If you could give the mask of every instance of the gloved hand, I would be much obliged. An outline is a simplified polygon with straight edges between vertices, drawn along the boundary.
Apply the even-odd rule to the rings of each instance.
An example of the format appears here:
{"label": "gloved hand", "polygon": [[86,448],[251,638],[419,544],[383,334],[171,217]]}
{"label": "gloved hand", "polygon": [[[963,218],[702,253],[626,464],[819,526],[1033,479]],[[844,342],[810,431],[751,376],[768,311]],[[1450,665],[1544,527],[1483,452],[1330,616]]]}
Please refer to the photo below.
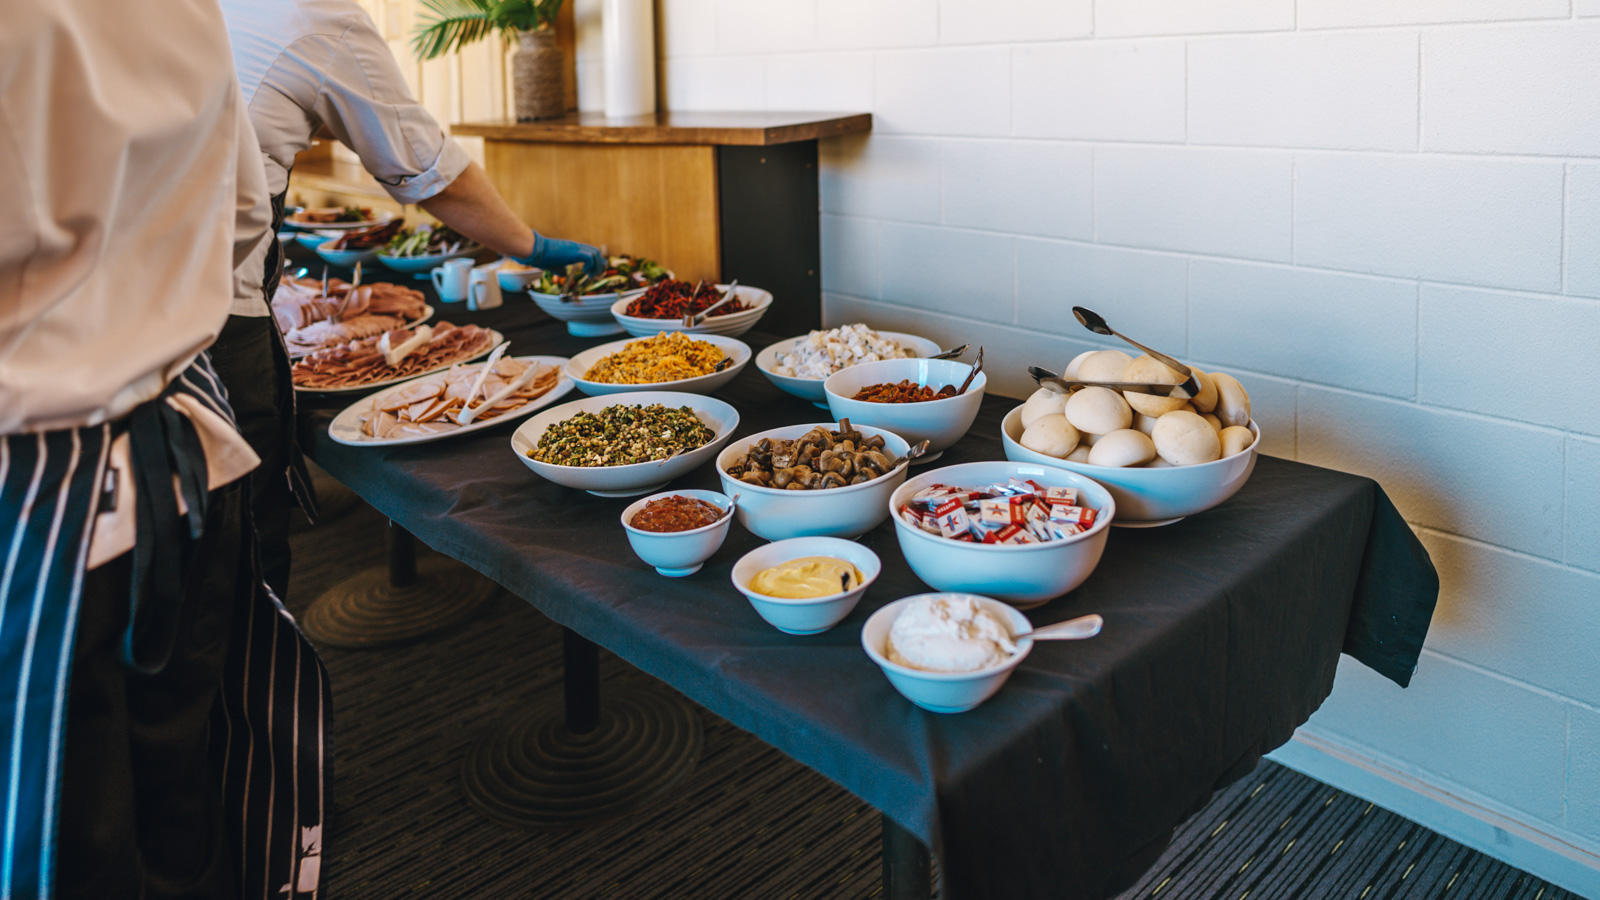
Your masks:
{"label": "gloved hand", "polygon": [[606,260],[598,248],[582,243],[546,237],[535,232],[532,254],[515,260],[522,264],[560,272],[573,263],[585,263],[585,274],[594,274],[605,268]]}

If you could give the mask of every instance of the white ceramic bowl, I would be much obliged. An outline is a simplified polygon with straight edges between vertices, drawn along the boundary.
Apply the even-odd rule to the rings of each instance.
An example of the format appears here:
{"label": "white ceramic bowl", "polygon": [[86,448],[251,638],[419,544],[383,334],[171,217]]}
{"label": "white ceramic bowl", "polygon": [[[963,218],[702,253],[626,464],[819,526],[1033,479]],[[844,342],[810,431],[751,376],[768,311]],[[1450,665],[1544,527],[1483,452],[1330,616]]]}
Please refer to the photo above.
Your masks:
{"label": "white ceramic bowl", "polygon": [[[833,537],[800,537],[770,543],[747,553],[735,565],[730,576],[736,588],[746,596],[758,614],[781,632],[800,635],[819,633],[828,630],[848,615],[881,571],[881,562],[873,551],[855,542]],[[852,590],[816,598],[788,599],[771,597],[752,591],[748,584],[759,572],[791,560],[813,556],[833,557],[852,563],[864,576],[864,582]]]}
{"label": "white ceramic bowl", "polygon": [[295,234],[294,240],[303,247],[314,251],[321,245],[340,233],[333,231],[300,231]]}
{"label": "white ceramic bowl", "polygon": [[1023,431],[1020,405],[1009,412],[1002,422],[1002,441],[1007,459],[1056,466],[1086,475],[1105,486],[1117,503],[1117,527],[1152,527],[1169,524],[1216,506],[1229,498],[1243,486],[1253,471],[1261,441],[1259,425],[1253,420],[1249,427],[1257,437],[1246,450],[1213,462],[1194,465],[1151,468],[1098,466],[1050,457],[1022,446],[1019,442]]}
{"label": "white ceramic bowl", "polygon": [[[607,497],[635,496],[656,491],[673,479],[688,473],[715,456],[740,421],[737,411],[725,402],[698,394],[657,391],[586,398],[546,409],[525,421],[512,435],[511,445],[518,458],[540,476],[562,485]],[[611,467],[588,467],[555,465],[534,460],[527,455],[550,426],[584,411],[595,413],[614,405],[649,405],[658,403],[673,408],[689,406],[704,423],[714,431],[713,439],[701,447],[665,460]]]}
{"label": "white ceramic bowl", "polygon": [[716,345],[732,362],[726,369],[707,375],[650,384],[616,384],[583,380],[582,376],[594,365],[605,357],[622,350],[638,338],[617,341],[595,347],[573,356],[564,369],[582,393],[593,396],[609,394],[667,390],[700,393],[709,393],[718,389],[737,375],[751,359],[751,351],[748,345],[734,338],[717,335],[697,335],[693,338]]}
{"label": "white ceramic bowl", "polygon": [[542,274],[542,270],[535,267],[508,270],[500,267],[509,262],[515,262],[503,257],[498,263],[496,268],[497,278],[502,291],[515,293],[527,291],[538,279]]}
{"label": "white ceramic bowl", "polygon": [[326,246],[338,238],[327,238],[314,247],[316,254],[322,259],[330,264],[350,268],[359,262],[365,264],[370,264],[377,255],[377,248],[353,249],[332,249]]}
{"label": "white ceramic bowl", "polygon": [[[773,343],[756,355],[755,366],[775,385],[786,392],[824,407],[827,405],[823,378],[802,378],[778,374],[773,370],[778,352],[790,352],[807,339],[809,334]],[[936,342],[919,336],[897,332],[879,331],[879,335],[894,340],[902,347],[914,351],[915,357],[926,358],[938,353],[943,349]]]}
{"label": "white ceramic bowl", "polygon": [[389,268],[402,273],[415,274],[426,273],[446,260],[472,257],[481,249],[475,245],[468,245],[456,253],[403,257],[388,256],[380,251],[376,259]]}
{"label": "white ceramic bowl", "polygon": [[625,328],[612,316],[612,307],[621,298],[631,298],[643,293],[644,288],[621,293],[602,293],[576,298],[568,302],[563,302],[560,296],[533,291],[531,283],[527,293],[542,311],[567,325],[568,332],[575,336],[588,337],[623,334]]}
{"label": "white ceramic bowl", "polygon": [[640,499],[629,505],[620,516],[632,550],[645,562],[654,567],[659,574],[670,577],[683,577],[698,571],[706,560],[716,553],[726,539],[733,517],[726,514],[714,523],[686,531],[672,532],[655,532],[638,529],[630,524],[635,515],[651,501],[674,496],[682,496],[706,501],[726,511],[731,503],[729,496],[713,491],[691,489],[658,493]]}
{"label": "white ceramic bowl", "polygon": [[890,512],[897,511],[915,492],[936,483],[966,488],[1005,482],[1011,477],[1031,479],[1047,487],[1078,488],[1080,504],[1097,509],[1096,521],[1088,531],[1065,539],[1033,544],[1007,545],[973,543],[942,538],[905,523],[897,514],[892,517],[903,554],[916,575],[936,590],[973,593],[998,598],[1021,608],[1036,606],[1078,587],[1092,572],[1102,556],[1111,521],[1120,513],[1110,491],[1086,476],[1057,466],[1005,461],[988,461],[953,465],[926,471],[908,480],[889,498]]}
{"label": "white ceramic bowl", "polygon": [[825,381],[824,387],[830,414],[835,418],[848,417],[853,424],[865,424],[889,429],[914,444],[926,439],[930,441],[928,452],[918,460],[919,464],[930,462],[965,435],[979,411],[987,380],[985,373],[979,372],[965,394],[944,399],[913,403],[880,403],[850,399],[863,387],[883,383],[896,383],[906,380],[938,390],[949,383],[960,388],[973,366],[953,360],[898,359],[865,363],[836,372]]}
{"label": "white ceramic bowl", "polygon": [[[753,444],[763,438],[794,440],[815,427],[837,429],[837,423],[810,423],[783,427],[754,434],[732,443],[717,456],[716,465],[724,493],[742,493],[735,514],[745,528],[760,537],[772,541],[809,536],[856,537],[876,527],[887,515],[886,500],[906,478],[907,466],[901,466],[878,479],[860,484],[823,490],[785,490],[748,483],[728,474],[726,470]],[[904,439],[887,430],[853,424],[861,433],[882,435],[885,442],[884,453],[893,459],[905,454],[908,444]]]}
{"label": "white ceramic bowl", "polygon": [[[998,691],[1012,672],[1032,650],[1033,640],[1027,636],[1016,641],[1017,652],[1004,663],[971,672],[934,672],[911,668],[890,661],[885,655],[888,638],[895,619],[905,607],[920,597],[939,594],[924,594],[903,598],[881,608],[864,623],[861,634],[862,645],[867,654],[883,671],[896,690],[917,706],[934,713],[960,713],[976,707]],[[980,595],[956,594],[970,597],[1005,623],[1013,634],[1032,629],[1029,620],[1020,612],[1004,603]]]}
{"label": "white ceramic bowl", "polygon": [[[628,333],[637,336],[649,336],[665,331],[687,331],[698,334],[720,334],[730,336],[740,335],[751,329],[771,306],[773,297],[770,292],[757,288],[740,285],[735,290],[740,301],[753,306],[753,308],[725,315],[709,317],[693,328],[685,329],[681,319],[655,319],[626,316],[625,309],[639,294],[623,295],[610,306],[613,317]],[[727,285],[716,285],[721,290],[726,290]]]}

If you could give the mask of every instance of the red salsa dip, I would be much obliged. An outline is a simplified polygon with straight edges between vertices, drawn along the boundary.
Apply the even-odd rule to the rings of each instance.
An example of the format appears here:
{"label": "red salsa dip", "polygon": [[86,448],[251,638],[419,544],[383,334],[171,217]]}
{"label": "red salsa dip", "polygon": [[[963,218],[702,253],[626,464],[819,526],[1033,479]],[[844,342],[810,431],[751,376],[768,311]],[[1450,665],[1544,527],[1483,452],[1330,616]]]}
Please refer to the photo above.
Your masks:
{"label": "red salsa dip", "polygon": [[652,532],[677,532],[686,531],[712,524],[722,517],[724,511],[708,501],[677,495],[649,501],[628,523],[638,530]]}

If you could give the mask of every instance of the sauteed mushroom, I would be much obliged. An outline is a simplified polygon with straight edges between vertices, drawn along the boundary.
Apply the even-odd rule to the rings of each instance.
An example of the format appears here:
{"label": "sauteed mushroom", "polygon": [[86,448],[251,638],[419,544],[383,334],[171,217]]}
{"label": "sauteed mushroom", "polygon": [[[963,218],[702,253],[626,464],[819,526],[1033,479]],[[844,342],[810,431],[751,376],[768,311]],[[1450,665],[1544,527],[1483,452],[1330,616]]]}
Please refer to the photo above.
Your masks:
{"label": "sauteed mushroom", "polygon": [[897,463],[883,452],[885,441],[880,435],[865,435],[851,426],[848,419],[841,419],[836,431],[818,425],[795,440],[773,440],[765,437],[751,445],[746,452],[727,469],[727,473],[747,483],[789,490],[820,490],[865,483],[888,473]]}

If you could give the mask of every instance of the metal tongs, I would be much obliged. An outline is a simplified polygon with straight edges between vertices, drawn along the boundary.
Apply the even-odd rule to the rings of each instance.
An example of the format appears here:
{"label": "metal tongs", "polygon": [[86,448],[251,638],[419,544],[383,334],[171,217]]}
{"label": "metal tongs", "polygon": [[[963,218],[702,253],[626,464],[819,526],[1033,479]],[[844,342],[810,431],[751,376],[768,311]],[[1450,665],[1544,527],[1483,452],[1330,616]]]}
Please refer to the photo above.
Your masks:
{"label": "metal tongs", "polygon": [[1041,367],[1029,367],[1029,373],[1041,387],[1062,393],[1078,387],[1094,386],[1129,392],[1184,399],[1192,399],[1200,394],[1201,387],[1192,370],[1175,359],[1118,333],[1108,325],[1102,316],[1083,307],[1074,306],[1073,314],[1086,329],[1098,334],[1120,338],[1176,371],[1186,379],[1182,383],[1174,385],[1126,382],[1099,382],[1069,381]]}
{"label": "metal tongs", "polygon": [[[698,314],[686,314],[683,319],[683,328],[691,328],[697,326],[713,311],[736,297],[736,289],[738,285],[738,279],[734,279],[725,290],[721,299]],[[695,290],[691,295],[691,299],[698,294],[700,285],[698,283]]]}
{"label": "metal tongs", "polygon": [[969,342],[928,357],[928,359],[956,359],[963,355],[970,346]]}

